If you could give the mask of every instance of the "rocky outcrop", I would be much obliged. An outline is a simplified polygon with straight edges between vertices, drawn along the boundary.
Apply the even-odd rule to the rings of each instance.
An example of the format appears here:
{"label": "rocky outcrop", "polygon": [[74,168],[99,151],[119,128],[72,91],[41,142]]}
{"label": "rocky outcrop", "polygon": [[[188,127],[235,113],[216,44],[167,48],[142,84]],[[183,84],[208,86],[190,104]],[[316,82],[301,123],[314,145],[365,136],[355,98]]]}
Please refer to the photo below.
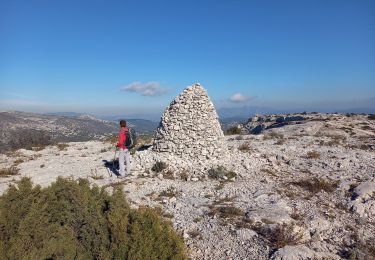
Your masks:
{"label": "rocky outcrop", "polygon": [[366,218],[373,219],[375,218],[375,180],[372,181],[364,182],[354,189],[354,200],[350,202],[350,206],[352,210],[353,211],[357,213],[362,217]]}
{"label": "rocky outcrop", "polygon": [[228,152],[223,141],[224,135],[221,128],[216,111],[205,89],[199,84],[195,84],[186,89],[170,103],[162,116],[160,124],[157,130],[153,146],[153,151],[160,152],[168,152],[183,158],[195,159],[202,160],[221,157]]}
{"label": "rocky outcrop", "polygon": [[300,115],[290,116],[282,116],[266,115],[264,116],[257,116],[250,118],[246,124],[244,126],[243,132],[253,134],[259,134],[265,130],[268,129],[280,127],[287,125],[294,124],[298,124],[303,122],[306,118]]}

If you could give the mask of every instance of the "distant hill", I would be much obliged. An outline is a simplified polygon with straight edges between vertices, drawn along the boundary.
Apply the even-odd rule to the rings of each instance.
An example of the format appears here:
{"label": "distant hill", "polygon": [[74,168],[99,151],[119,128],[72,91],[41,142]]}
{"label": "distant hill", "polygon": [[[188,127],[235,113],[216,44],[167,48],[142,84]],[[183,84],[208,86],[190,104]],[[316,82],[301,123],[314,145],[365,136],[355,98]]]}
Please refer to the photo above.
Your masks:
{"label": "distant hill", "polygon": [[70,117],[77,117],[82,115],[82,113],[72,112],[48,112],[50,113],[45,113],[45,115],[63,116]]}
{"label": "distant hill", "polygon": [[368,114],[375,113],[375,106],[361,107],[355,107],[344,109],[337,108],[333,107],[331,108],[313,107],[305,108],[307,107],[295,108],[290,108],[280,109],[269,107],[247,106],[243,106],[241,107],[233,107],[221,108],[217,109],[218,117],[219,115],[220,120],[227,123],[230,119],[234,119],[234,121],[241,120],[244,118],[249,118],[257,114],[261,115],[274,114],[300,113],[305,111],[308,112],[332,113],[336,112],[341,113],[358,113],[356,114],[363,113]]}
{"label": "distant hill", "polygon": [[133,128],[135,129],[137,133],[144,134],[152,134],[157,127],[159,122],[155,122],[150,120],[138,118],[134,118],[128,119],[128,117],[126,116],[101,116],[89,114],[85,114],[74,112],[54,112],[50,113],[46,113],[45,115],[49,115],[62,116],[74,118],[84,118],[96,120],[103,120],[116,123],[116,127],[118,124],[119,120],[124,119],[128,122],[128,126]]}
{"label": "distant hill", "polygon": [[127,122],[129,127],[131,127],[135,129],[137,133],[144,134],[152,134],[156,128],[157,128],[159,123],[157,122],[146,119],[136,118],[130,118],[127,116],[116,115],[114,116],[96,116],[99,118],[113,122],[116,122],[117,126],[119,124],[118,123],[121,119],[125,119]]}
{"label": "distant hill", "polygon": [[158,127],[159,123],[148,120],[142,119],[127,119],[127,121],[131,127],[135,127],[134,128],[138,133],[145,134],[152,134],[157,127]]}
{"label": "distant hill", "polygon": [[9,112],[0,112],[0,151],[21,148],[38,144],[47,144],[55,142],[82,141],[97,139],[102,139],[118,131],[118,124],[100,119],[93,118],[90,116],[79,115],[78,117],[73,117],[53,115],[39,114],[15,111],[11,111]]}

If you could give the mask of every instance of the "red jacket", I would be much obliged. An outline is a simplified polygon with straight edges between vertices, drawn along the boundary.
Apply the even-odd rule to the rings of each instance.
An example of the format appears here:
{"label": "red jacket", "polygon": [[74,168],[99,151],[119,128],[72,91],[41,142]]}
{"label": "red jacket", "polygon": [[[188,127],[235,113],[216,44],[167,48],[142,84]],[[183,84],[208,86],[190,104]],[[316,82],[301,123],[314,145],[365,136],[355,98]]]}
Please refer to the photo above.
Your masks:
{"label": "red jacket", "polygon": [[125,132],[128,132],[129,131],[127,127],[123,127],[125,128],[121,128],[120,132],[119,130],[118,142],[116,146],[117,147],[121,148],[122,149],[127,149],[127,148],[124,144],[126,140],[126,137]]}

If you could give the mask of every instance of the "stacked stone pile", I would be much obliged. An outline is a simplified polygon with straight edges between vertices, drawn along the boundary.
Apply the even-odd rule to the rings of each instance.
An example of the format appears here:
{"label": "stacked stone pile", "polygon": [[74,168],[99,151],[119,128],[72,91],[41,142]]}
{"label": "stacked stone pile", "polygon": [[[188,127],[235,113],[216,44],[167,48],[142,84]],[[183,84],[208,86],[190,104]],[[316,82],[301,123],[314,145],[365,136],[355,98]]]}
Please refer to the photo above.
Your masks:
{"label": "stacked stone pile", "polygon": [[199,160],[204,160],[224,157],[228,153],[227,148],[224,143],[224,135],[221,128],[216,111],[205,89],[199,84],[195,84],[187,88],[178,96],[174,99],[166,109],[161,119],[160,125],[157,130],[153,147],[153,151],[171,153],[181,158]]}

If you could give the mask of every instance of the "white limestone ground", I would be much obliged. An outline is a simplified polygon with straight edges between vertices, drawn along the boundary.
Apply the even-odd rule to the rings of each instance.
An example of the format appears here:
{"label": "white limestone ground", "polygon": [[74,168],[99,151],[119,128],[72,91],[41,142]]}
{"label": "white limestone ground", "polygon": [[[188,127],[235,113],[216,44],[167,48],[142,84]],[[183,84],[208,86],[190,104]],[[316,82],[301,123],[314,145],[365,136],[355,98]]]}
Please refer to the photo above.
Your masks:
{"label": "white limestone ground", "polygon": [[[20,175],[8,177],[0,177],[0,193],[4,192],[10,184],[24,176],[31,177],[34,183],[47,186],[59,176],[78,178],[87,178],[94,184],[107,187],[108,192],[112,190],[111,184],[124,183],[124,189],[133,207],[142,205],[161,206],[164,212],[169,214],[176,230],[182,233],[192,259],[314,259],[339,259],[344,258],[355,249],[356,235],[361,241],[374,240],[375,228],[375,211],[374,207],[375,193],[375,154],[372,148],[374,144],[375,126],[374,122],[361,115],[348,117],[337,115],[327,115],[317,114],[310,117],[305,123],[298,125],[291,125],[267,131],[261,135],[226,136],[224,142],[229,151],[229,157],[209,163],[184,160],[177,156],[172,158],[166,153],[158,153],[148,150],[136,153],[133,157],[134,176],[122,180],[110,175],[102,160],[112,161],[114,154],[114,147],[108,143],[96,141],[75,143],[69,143],[67,149],[61,151],[54,145],[40,151],[19,150],[14,154],[0,155],[0,168],[9,167],[15,163],[20,170]],[[278,250],[271,247],[264,230],[276,228],[277,223],[294,223],[288,233],[295,233],[298,238]],[[314,177],[337,182],[337,186],[330,192],[322,190],[315,193],[293,184]],[[238,174],[233,181],[224,182],[207,178],[207,172],[213,165],[222,165]],[[230,216],[226,218],[213,210],[232,206],[239,210],[239,216]],[[161,174],[155,173],[150,170],[155,160],[162,160],[169,165]],[[179,167],[188,172],[189,181],[179,179]],[[248,144],[249,150],[240,151],[239,147]],[[175,179],[165,179],[170,174],[169,169],[175,175]],[[139,159],[148,157],[149,161],[144,163]]]}

